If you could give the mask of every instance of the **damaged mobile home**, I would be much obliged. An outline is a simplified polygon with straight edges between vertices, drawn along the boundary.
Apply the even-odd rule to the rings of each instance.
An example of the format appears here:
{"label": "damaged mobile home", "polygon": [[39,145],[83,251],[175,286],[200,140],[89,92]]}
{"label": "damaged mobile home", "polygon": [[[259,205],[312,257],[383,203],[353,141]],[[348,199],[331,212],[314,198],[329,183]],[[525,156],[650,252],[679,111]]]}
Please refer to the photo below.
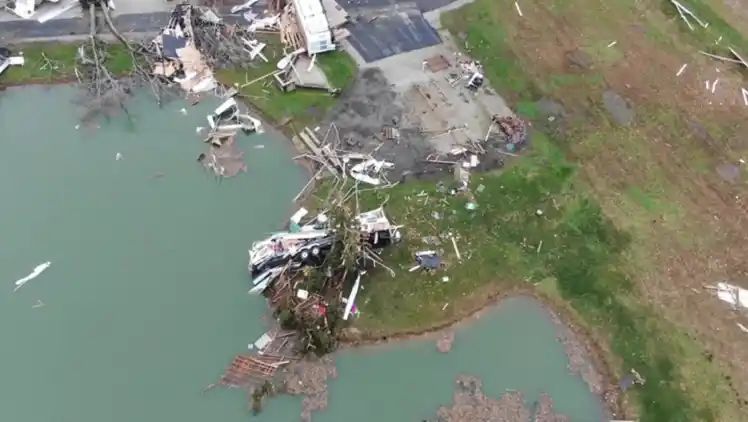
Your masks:
{"label": "damaged mobile home", "polygon": [[[254,243],[249,251],[249,264],[248,269],[252,279],[253,287],[250,293],[261,293],[285,270],[296,270],[305,266],[313,266],[321,264],[338,240],[337,229],[330,227],[327,216],[322,213],[304,225],[300,226],[292,221],[297,231],[291,231],[276,233],[261,241]],[[359,214],[352,223],[359,235],[361,241],[374,250],[380,249],[401,240],[400,226],[394,225],[389,221],[382,207]]]}

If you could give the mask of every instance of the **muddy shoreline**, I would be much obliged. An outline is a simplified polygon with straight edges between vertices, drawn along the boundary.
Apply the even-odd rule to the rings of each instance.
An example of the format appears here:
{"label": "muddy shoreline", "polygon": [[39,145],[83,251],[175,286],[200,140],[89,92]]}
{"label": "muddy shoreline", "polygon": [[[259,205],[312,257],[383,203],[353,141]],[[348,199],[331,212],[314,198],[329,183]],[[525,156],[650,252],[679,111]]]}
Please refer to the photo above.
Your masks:
{"label": "muddy shoreline", "polygon": [[348,330],[341,340],[341,348],[351,348],[371,347],[411,340],[432,340],[438,348],[438,341],[499,307],[504,300],[515,297],[526,297],[539,303],[548,316],[558,332],[557,339],[564,347],[569,363],[568,368],[572,373],[580,376],[593,394],[599,398],[605,412],[615,418],[625,418],[626,408],[620,395],[616,376],[609,356],[594,333],[577,323],[579,318],[565,305],[530,288],[517,287],[495,292],[479,305],[465,311],[446,321],[416,330],[411,330],[384,335],[360,331],[352,335]]}

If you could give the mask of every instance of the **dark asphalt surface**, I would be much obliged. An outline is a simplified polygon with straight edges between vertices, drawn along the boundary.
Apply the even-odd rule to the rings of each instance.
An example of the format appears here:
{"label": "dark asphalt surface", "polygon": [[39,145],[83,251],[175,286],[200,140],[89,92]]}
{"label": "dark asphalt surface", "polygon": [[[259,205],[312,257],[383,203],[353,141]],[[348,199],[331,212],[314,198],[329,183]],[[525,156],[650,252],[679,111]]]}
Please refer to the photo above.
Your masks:
{"label": "dark asphalt surface", "polygon": [[[48,38],[88,34],[88,21],[83,19],[75,18],[55,19],[42,24],[32,20],[19,20],[0,22],[0,40],[8,40],[34,38]],[[150,13],[121,15],[114,18],[115,25],[123,32],[155,32],[168,22],[170,13],[166,12]]]}
{"label": "dark asphalt surface", "polygon": [[364,21],[348,26],[352,36],[347,39],[367,63],[401,53],[439,44],[441,40],[438,34],[429,24],[417,8],[406,10],[391,11],[379,16],[376,20],[370,23]]}
{"label": "dark asphalt surface", "polygon": [[390,6],[411,4],[415,3],[416,7],[423,12],[427,12],[447,5],[453,2],[455,0],[337,0],[342,7],[351,13],[353,10],[361,8],[384,8]]}
{"label": "dark asphalt surface", "polygon": [[[421,13],[445,6],[455,0],[338,0],[340,5],[350,12],[352,17],[365,14],[367,10],[377,9],[379,17],[369,24],[363,19],[348,25],[351,35],[348,39],[367,63],[400,53],[438,44],[442,41],[436,31],[426,22]],[[87,20],[73,18],[52,20],[44,24],[28,20],[19,20],[0,22],[0,43],[11,43],[18,40],[38,38],[53,38],[88,34]],[[158,32],[168,21],[170,12],[119,15],[114,18],[116,26],[124,33],[141,33]],[[228,10],[222,9],[224,20],[233,23],[245,22],[240,15],[228,15]],[[258,4],[253,9],[263,8],[262,4]]]}

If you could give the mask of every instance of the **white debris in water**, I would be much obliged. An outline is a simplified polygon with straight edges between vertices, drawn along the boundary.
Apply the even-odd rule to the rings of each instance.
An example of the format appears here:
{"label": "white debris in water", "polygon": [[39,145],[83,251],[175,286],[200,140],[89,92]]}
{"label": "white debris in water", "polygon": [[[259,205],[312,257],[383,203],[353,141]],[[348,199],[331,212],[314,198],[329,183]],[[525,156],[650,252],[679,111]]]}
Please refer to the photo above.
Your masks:
{"label": "white debris in water", "polygon": [[115,155],[115,160],[118,161],[122,159],[123,157],[121,153],[119,152],[118,151]]}
{"label": "white debris in water", "polygon": [[188,114],[186,108],[182,108],[180,111],[183,115],[187,115]]}

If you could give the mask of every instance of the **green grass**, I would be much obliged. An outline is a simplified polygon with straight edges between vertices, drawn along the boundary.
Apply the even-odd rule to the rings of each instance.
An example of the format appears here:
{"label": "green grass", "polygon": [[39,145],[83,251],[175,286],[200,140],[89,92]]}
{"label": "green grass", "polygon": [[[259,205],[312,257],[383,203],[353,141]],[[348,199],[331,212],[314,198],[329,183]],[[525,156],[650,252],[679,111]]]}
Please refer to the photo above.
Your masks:
{"label": "green grass", "polygon": [[[323,118],[326,113],[336,102],[336,97],[326,92],[317,90],[299,89],[286,93],[280,91],[275,85],[273,76],[240,89],[241,94],[245,95],[248,101],[268,118],[275,122],[291,118],[297,128],[313,124]],[[233,69],[219,70],[216,75],[221,82],[228,85],[243,84],[265,75],[276,70],[276,63],[282,55],[278,42],[270,40],[264,52],[269,59],[268,63],[262,62],[258,59],[255,67],[244,69]],[[317,59],[317,65],[323,69],[332,86],[339,89],[345,89],[353,80],[357,70],[356,64],[345,52],[335,51],[319,55]]]}
{"label": "green grass", "polygon": [[[356,323],[361,329],[382,335],[417,330],[449,320],[464,298],[494,290],[506,290],[518,286],[530,288],[537,283],[547,290],[549,285],[591,325],[608,333],[613,351],[622,359],[622,374],[634,367],[648,381],[638,392],[643,421],[714,421],[715,409],[692,401],[680,388],[681,377],[678,365],[686,338],[658,319],[651,308],[641,304],[623,267],[622,254],[630,244],[629,235],[616,229],[578,181],[574,169],[554,142],[541,134],[535,134],[533,151],[506,171],[474,177],[471,188],[475,192],[478,185],[486,187],[474,197],[479,206],[475,211],[465,210],[466,197],[439,193],[433,183],[408,183],[387,191],[362,196],[362,207],[373,207],[387,199],[387,213],[405,227],[405,243],[384,252],[385,261],[396,268],[397,275],[393,278],[383,271],[375,271],[358,298],[362,315]],[[437,249],[447,264],[446,270],[432,274],[406,272],[414,264],[413,253],[424,249]],[[449,239],[449,232],[455,236],[463,261],[459,263]],[[441,237],[441,245],[427,245],[421,240],[428,236]],[[434,211],[441,217],[434,220]],[[450,281],[441,282],[445,275]]]}
{"label": "green grass", "polygon": [[[734,398],[719,368],[705,360],[703,347],[653,309],[639,290],[635,277],[649,258],[642,242],[650,235],[652,218],[666,216],[675,231],[683,214],[676,205],[679,196],[651,156],[652,148],[645,140],[663,136],[675,146],[673,154],[684,153],[694,142],[683,117],[657,106],[638,108],[641,115],[631,129],[613,126],[598,102],[606,83],[600,74],[571,75],[535,70],[514,51],[528,54],[516,34],[533,29],[523,27],[514,14],[504,14],[514,6],[508,1],[477,0],[471,4],[442,16],[442,21],[471,55],[483,62],[489,82],[527,118],[540,117],[534,102],[545,96],[553,98],[572,89],[583,93],[563,104],[578,117],[569,121],[567,129],[551,138],[535,132],[531,153],[500,173],[474,174],[471,183],[473,193],[480,184],[485,190],[474,195],[479,209],[470,212],[463,207],[470,198],[440,193],[433,182],[414,182],[362,196],[362,206],[376,206],[387,198],[386,210],[395,222],[405,224],[405,243],[384,252],[385,261],[398,272],[393,279],[385,271],[374,271],[358,299],[362,313],[355,324],[371,334],[386,335],[419,330],[446,322],[485,299],[486,295],[516,287],[531,287],[564,300],[587,326],[604,337],[615,357],[617,374],[627,374],[633,367],[648,381],[626,394],[643,421],[692,421],[737,420]],[[621,172],[627,182],[616,185],[605,185],[613,180],[601,180],[611,198],[600,198],[599,188],[593,189],[579,167],[568,160],[568,156],[592,161],[617,160],[612,170]],[[413,252],[425,249],[437,249],[446,263],[445,270],[433,274],[406,271],[414,264]],[[605,49],[609,39],[590,42],[590,51],[603,66],[621,59],[619,53]],[[615,225],[604,213],[600,200],[621,203],[620,225]],[[463,260],[458,262],[448,233],[455,235]],[[585,22],[598,25],[592,32],[605,32],[592,16],[584,15]],[[564,16],[566,7],[559,3],[552,13]],[[437,246],[423,242],[429,236],[441,239]],[[534,8],[526,3],[526,14],[531,14]],[[582,8],[585,1],[577,0],[575,8]],[[697,45],[704,40],[687,37]],[[716,29],[722,27],[718,19],[713,20]],[[740,38],[729,39],[739,45]]]}
{"label": "green grass", "polygon": [[692,19],[690,19],[694,27],[693,31],[690,30],[686,23],[682,21],[674,5],[668,0],[659,0],[662,10],[665,14],[678,20],[680,29],[688,35],[697,46],[708,51],[727,51],[721,49],[717,50],[714,43],[721,37],[723,38],[719,45],[723,48],[730,45],[740,51],[748,53],[748,39],[742,34],[728,23],[711,5],[716,0],[684,0],[680,2],[690,9],[698,18],[709,25],[706,29],[702,27]]}
{"label": "green grass", "polygon": [[[11,51],[15,54],[23,53],[25,60],[25,66],[11,66],[0,78],[0,84],[6,83],[12,85],[38,83],[46,83],[72,80],[76,77],[74,73],[78,44],[64,43],[50,43],[34,43],[10,46]],[[124,74],[132,69],[129,52],[120,44],[111,44],[109,50],[110,56],[107,60],[109,69],[115,74]],[[55,68],[42,68],[45,63],[44,56],[55,64]]]}

